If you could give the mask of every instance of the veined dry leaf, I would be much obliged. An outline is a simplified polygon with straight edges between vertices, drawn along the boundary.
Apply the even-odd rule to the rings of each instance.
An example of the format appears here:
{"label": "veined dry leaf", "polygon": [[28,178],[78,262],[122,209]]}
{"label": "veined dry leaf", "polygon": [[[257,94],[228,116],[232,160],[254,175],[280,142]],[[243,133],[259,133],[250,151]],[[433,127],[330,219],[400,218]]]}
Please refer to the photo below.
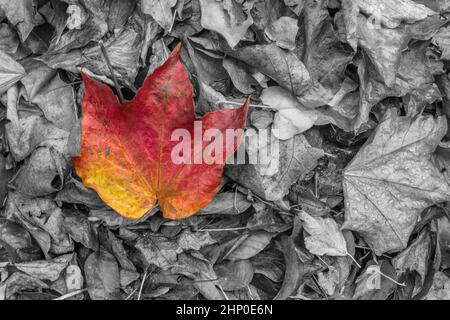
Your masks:
{"label": "veined dry leaf", "polygon": [[225,298],[216,285],[217,281],[213,281],[218,278],[212,267],[211,263],[198,252],[193,251],[191,254],[185,253],[180,254],[177,262],[171,268],[171,272],[177,274],[181,274],[193,280],[194,280],[193,285],[206,299],[213,300],[221,300]]}
{"label": "veined dry leaf", "polygon": [[303,221],[303,226],[307,234],[305,237],[305,247],[312,253],[320,256],[324,255],[335,256],[345,256],[349,255],[345,239],[336,222],[331,218],[315,217],[308,215],[305,211],[300,211],[299,215],[301,220]]}
{"label": "veined dry leaf", "polygon": [[378,126],[373,135],[354,158],[344,171],[343,178],[346,211],[345,215],[346,219],[343,228],[358,232],[377,254],[400,250],[406,248],[409,237],[421,212],[429,206],[441,202],[450,200],[450,186],[448,182],[431,160],[430,154],[434,151],[447,130],[446,119],[442,117],[420,116],[415,119],[404,117],[399,117],[396,110],[391,109],[386,112],[384,121]]}
{"label": "veined dry leaf", "polygon": [[294,50],[296,46],[295,45],[295,41],[298,31],[297,20],[291,17],[283,16],[266,27],[265,32],[269,38],[273,41],[280,47],[284,49],[290,50]]}
{"label": "veined dry leaf", "polygon": [[26,73],[24,68],[11,57],[0,49],[0,95],[8,89],[23,77]]}
{"label": "veined dry leaf", "polygon": [[245,35],[248,29],[253,23],[252,17],[249,12],[245,14],[242,10],[241,5],[237,2],[233,0],[223,0],[219,1],[213,0],[200,0],[201,12],[201,23],[204,28],[210,30],[215,31],[222,35],[226,40],[231,48],[234,48]]}
{"label": "veined dry leaf", "polygon": [[62,255],[49,260],[39,260],[14,264],[14,266],[23,272],[29,275],[38,279],[43,280],[56,281],[59,277],[61,273],[68,265],[75,255],[72,253],[70,254]]}
{"label": "veined dry leaf", "polygon": [[396,28],[403,22],[408,23],[412,23],[423,20],[428,17],[436,13],[422,4],[421,4],[416,1],[410,0],[354,0],[355,5],[358,6],[359,10],[368,16],[374,16],[381,23],[388,28]]}
{"label": "veined dry leaf", "polygon": [[423,286],[424,281],[427,274],[429,261],[431,252],[432,239],[428,231],[425,230],[420,233],[418,237],[409,247],[399,254],[392,260],[392,264],[398,273],[402,274],[408,271],[416,271],[421,277],[421,282]]}
{"label": "veined dry leaf", "polygon": [[76,110],[75,99],[72,87],[66,84],[57,73],[57,71],[47,67],[44,63],[32,60],[24,65],[28,74],[20,80],[24,85],[28,95],[28,101],[37,104],[44,114],[46,119],[52,122],[55,126],[68,132],[74,124],[76,117]]}
{"label": "veined dry leaf", "polygon": [[211,202],[198,213],[200,215],[210,215],[214,214],[229,215],[239,214],[244,212],[251,206],[251,202],[249,202],[243,194],[238,192],[223,192],[216,195]]}
{"label": "veined dry leaf", "polygon": [[[264,151],[264,146],[260,146],[264,154],[268,150],[269,157],[258,159],[263,159],[264,163],[260,164],[232,165],[226,167],[226,174],[235,181],[265,199],[271,201],[281,200],[288,192],[292,184],[299,179],[303,179],[317,164],[317,160],[323,156],[323,150],[313,147],[303,135],[297,135],[290,139],[285,141],[279,141],[279,148],[277,151],[272,143]],[[274,169],[272,166],[272,161],[274,164]]]}
{"label": "veined dry leaf", "polygon": [[177,256],[187,250],[198,250],[205,246],[212,244],[216,242],[207,232],[192,232],[188,229],[186,229],[175,239],[169,239],[163,236],[153,236],[149,234],[143,234],[136,242],[135,246],[141,253],[147,263],[155,265],[162,269],[166,269],[168,268],[177,262]]}
{"label": "veined dry leaf", "polygon": [[151,15],[160,26],[167,32],[169,31],[172,26],[173,20],[174,18],[172,12],[172,8],[177,4],[177,0],[141,0],[141,10],[146,14]]}
{"label": "veined dry leaf", "polygon": [[223,66],[228,73],[234,86],[241,92],[245,94],[251,94],[254,90],[252,87],[253,84],[257,84],[253,77],[251,77],[248,66],[242,62],[230,57],[226,57],[223,61]]}
{"label": "veined dry leaf", "polygon": [[0,10],[4,11],[6,16],[12,25],[16,26],[19,32],[22,42],[25,42],[35,26],[43,22],[43,20],[39,13],[36,13],[36,3],[32,0],[17,0],[13,1],[7,0],[0,0]]}
{"label": "veined dry leaf", "polygon": [[112,254],[107,251],[101,246],[100,250],[91,254],[85,261],[84,270],[89,295],[92,300],[115,300],[119,298],[120,290],[120,283],[119,268],[117,262]]}
{"label": "veined dry leaf", "polygon": [[410,49],[402,53],[397,72],[395,82],[392,87],[386,86],[369,57],[365,53],[356,61],[358,68],[358,74],[361,80],[360,85],[359,113],[355,120],[354,128],[357,133],[369,120],[369,114],[373,106],[388,97],[399,97],[406,96],[404,98],[408,114],[414,114],[422,111],[420,108],[433,101],[439,98],[440,93],[434,81],[434,73],[427,55],[427,43],[419,43],[412,45]]}
{"label": "veined dry leaf", "polygon": [[85,215],[80,212],[75,211],[70,209],[64,209],[63,212],[63,220],[62,224],[65,232],[67,232],[73,240],[80,243],[86,247],[94,250],[98,250],[98,241],[97,236],[91,224]]}
{"label": "veined dry leaf", "polygon": [[[296,251],[294,240],[294,236],[282,235],[280,239],[280,246],[283,253],[286,267],[283,282],[280,290],[274,298],[274,300],[282,300],[286,299],[294,293],[297,289],[302,279],[305,274],[305,268],[303,264],[300,260]],[[294,231],[296,226],[294,225]]]}
{"label": "veined dry leaf", "polygon": [[272,79],[295,96],[302,96],[313,84],[309,73],[305,66],[297,57],[294,53],[282,49],[275,44],[266,44],[262,45],[255,45],[239,48],[235,50],[226,50],[225,52],[231,56],[246,63]]}
{"label": "veined dry leaf", "polygon": [[252,280],[254,271],[251,262],[248,260],[239,260],[237,261],[228,261],[221,264],[218,264],[213,267],[218,277],[220,278],[218,282],[225,291],[232,291],[241,289],[245,288],[249,285]]}
{"label": "veined dry leaf", "polygon": [[[237,147],[236,143],[226,143],[225,139],[219,140],[215,136],[223,137],[226,129],[244,129],[249,101],[238,110],[221,110],[207,114],[201,120],[202,127],[201,136],[193,135],[195,118],[191,85],[184,67],[179,60],[179,45],[164,64],[148,77],[134,99],[121,105],[108,86],[96,82],[85,75],[83,77],[86,85],[83,102],[82,141],[80,156],[73,159],[76,170],[86,186],[95,189],[106,203],[123,216],[136,219],[142,216],[159,202],[165,217],[173,219],[185,218],[194,214],[209,203],[218,190],[225,160]],[[186,141],[190,149],[190,154],[183,154],[183,158],[190,156],[191,161],[181,161],[181,164],[175,164],[172,155],[174,149],[181,141],[171,141],[174,130],[183,128],[189,135],[190,141]],[[195,164],[197,158],[203,155],[204,150],[217,144],[223,148],[214,164],[206,164],[204,160],[199,164]],[[215,134],[209,143],[202,143],[201,151],[194,145],[195,139],[203,139],[203,133],[208,129],[214,130]]]}
{"label": "veined dry leaf", "polygon": [[22,291],[27,291],[39,289],[47,289],[48,285],[42,281],[35,278],[24,273],[20,272],[15,272],[8,277],[5,281],[0,284],[0,300],[8,300],[12,298],[15,294],[19,294]]}
{"label": "veined dry leaf", "polygon": [[12,262],[30,261],[41,257],[40,249],[35,243],[30,234],[25,228],[18,224],[8,219],[0,218],[0,243],[2,247],[6,249],[9,255]]}
{"label": "veined dry leaf", "polygon": [[428,294],[425,299],[426,300],[449,300],[450,298],[450,278],[443,272],[437,272],[434,277],[433,284]]}
{"label": "veined dry leaf", "polygon": [[5,23],[1,23],[0,26],[0,51],[2,51],[8,54],[12,55],[16,54],[19,48],[20,42],[19,36],[18,35],[14,28],[10,25]]}
{"label": "veined dry leaf", "polygon": [[234,260],[238,260],[249,259],[254,256],[260,252],[269,244],[271,240],[275,235],[275,234],[264,231],[256,231],[247,236],[247,238],[229,253],[226,255],[226,259],[234,261]]}
{"label": "veined dry leaf", "polygon": [[[385,27],[376,23],[379,18],[375,17],[367,18],[363,15],[350,10],[345,12],[344,17],[345,21],[351,21],[353,28],[353,33],[349,35],[347,30],[347,37],[353,39],[350,41],[357,41],[358,46],[362,48],[370,58],[382,81],[389,87],[395,83],[402,53],[408,47],[408,42],[412,39],[429,40],[445,23],[445,21],[433,16],[424,20],[411,24],[407,24],[393,29]],[[414,1],[407,0],[407,2],[412,3]],[[375,7],[375,1],[371,1]],[[426,11],[431,11],[424,7]],[[394,2],[387,0],[392,3]]]}
{"label": "veined dry leaf", "polygon": [[330,266],[327,272],[319,272],[317,276],[317,281],[320,287],[324,290],[326,294],[330,296],[334,295],[336,290],[339,283],[339,270],[332,266]]}
{"label": "veined dry leaf", "polygon": [[[324,99],[323,105],[328,104],[327,97],[336,94],[345,79],[345,71],[355,52],[341,43],[328,9],[329,1],[323,0],[305,0],[302,14],[298,21],[300,28],[298,33],[302,43],[297,43],[296,53],[302,60],[309,72],[312,78],[316,80],[323,88],[327,95],[317,93],[316,100]],[[310,96],[314,97],[314,89]],[[312,107],[308,104],[305,104],[306,107]]]}

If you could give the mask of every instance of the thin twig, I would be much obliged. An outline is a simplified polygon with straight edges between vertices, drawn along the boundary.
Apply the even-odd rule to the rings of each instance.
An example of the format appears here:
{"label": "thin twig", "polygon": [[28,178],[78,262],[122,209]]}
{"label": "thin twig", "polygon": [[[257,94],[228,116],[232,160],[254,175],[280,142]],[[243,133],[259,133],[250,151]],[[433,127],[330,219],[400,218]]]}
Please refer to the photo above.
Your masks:
{"label": "thin twig", "polygon": [[70,87],[77,84],[81,84],[83,82],[81,81],[74,81],[76,82],[68,83],[65,85],[57,87],[47,91],[46,93],[47,93],[60,89],[67,87]]}
{"label": "thin twig", "polygon": [[392,282],[397,285],[404,287],[406,286],[405,283],[400,283],[394,279],[380,271],[375,269],[376,272],[379,273],[379,274]]}
{"label": "thin twig", "polygon": [[53,299],[54,300],[65,300],[72,297],[84,292],[87,291],[87,288],[85,288],[83,289],[77,290],[66,294],[57,298]]}
{"label": "thin twig", "polygon": [[351,258],[351,259],[356,265],[360,270],[361,268],[361,266],[350,253],[347,252],[347,256]]}
{"label": "thin twig", "polygon": [[231,231],[239,231],[249,229],[246,227],[237,227],[233,228],[229,228],[213,229],[200,229],[196,231],[201,232],[199,231],[207,232],[205,231],[212,232]]}
{"label": "thin twig", "polygon": [[316,256],[319,260],[327,266],[327,268],[331,268],[331,266],[324,261],[320,256]]}
{"label": "thin twig", "polygon": [[145,282],[147,276],[147,272],[148,270],[146,269],[144,274],[143,277],[140,287],[137,299],[138,300],[142,299],[141,298],[142,290],[143,290],[143,286]]}
{"label": "thin twig", "polygon": [[[228,104],[242,106],[245,102],[240,103],[240,102],[229,101],[225,100],[219,100],[221,101],[217,101],[216,104]],[[272,107],[267,105],[263,105],[249,104],[250,107],[258,108],[262,108],[275,109]]]}
{"label": "thin twig", "polygon": [[113,70],[109,57],[107,54],[107,52],[103,44],[103,41],[100,40],[99,43],[100,48],[103,56],[111,74],[112,78],[113,81],[121,104],[122,103],[123,103],[125,99],[124,98],[119,84]]}
{"label": "thin twig", "polygon": [[129,300],[133,294],[137,291],[137,288],[135,288],[125,299],[125,300]]}

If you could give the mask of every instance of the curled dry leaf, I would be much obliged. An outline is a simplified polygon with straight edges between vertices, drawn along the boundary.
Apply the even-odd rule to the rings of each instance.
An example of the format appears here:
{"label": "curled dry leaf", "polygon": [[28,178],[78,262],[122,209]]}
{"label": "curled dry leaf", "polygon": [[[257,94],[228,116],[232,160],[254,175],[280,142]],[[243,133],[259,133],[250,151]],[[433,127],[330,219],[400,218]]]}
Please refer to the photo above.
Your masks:
{"label": "curled dry leaf", "polygon": [[0,243],[2,247],[6,249],[9,255],[9,259],[13,262],[30,261],[41,257],[40,249],[39,249],[28,231],[20,225],[8,219],[0,218]]}
{"label": "curled dry leaf", "polygon": [[264,104],[278,111],[275,115],[272,128],[272,131],[276,138],[283,140],[288,140],[295,136],[308,130],[313,126],[318,119],[318,114],[316,111],[303,107],[287,90],[280,87],[269,87],[271,88],[264,89],[260,98]]}
{"label": "curled dry leaf", "polygon": [[160,26],[167,32],[172,28],[173,22],[174,17],[172,13],[172,9],[176,4],[178,0],[141,0],[141,10],[146,14],[150,14]]}

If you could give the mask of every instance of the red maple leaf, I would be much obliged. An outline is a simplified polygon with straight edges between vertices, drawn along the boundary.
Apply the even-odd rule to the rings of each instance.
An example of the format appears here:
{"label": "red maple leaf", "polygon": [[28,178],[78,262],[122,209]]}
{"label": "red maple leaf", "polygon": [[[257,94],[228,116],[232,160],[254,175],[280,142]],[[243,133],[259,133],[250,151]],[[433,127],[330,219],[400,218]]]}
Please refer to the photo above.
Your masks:
{"label": "red maple leaf", "polygon": [[[108,86],[93,80],[84,74],[83,77],[85,88],[82,106],[82,138],[80,155],[73,160],[76,171],[86,186],[95,190],[106,204],[125,217],[135,219],[142,216],[158,203],[166,218],[178,219],[190,216],[208,204],[218,191],[226,158],[235,151],[242,137],[242,133],[231,143],[226,138],[226,129],[245,129],[249,99],[240,109],[230,109],[211,112],[200,119],[202,137],[189,140],[190,152],[179,153],[187,160],[182,163],[174,160],[174,150],[180,147],[180,141],[172,139],[174,132],[189,133],[192,137],[196,135],[199,125],[195,116],[191,84],[184,67],[179,59],[180,46],[178,45],[164,64],[147,77],[143,85],[132,100],[121,104]],[[221,158],[217,163],[206,163],[200,155],[201,164],[193,159],[199,159],[199,153],[211,152],[215,159]],[[219,148],[210,148],[213,144],[224,146],[221,154]],[[204,133],[209,133],[210,141],[204,141]],[[210,132],[215,132],[212,138]]]}

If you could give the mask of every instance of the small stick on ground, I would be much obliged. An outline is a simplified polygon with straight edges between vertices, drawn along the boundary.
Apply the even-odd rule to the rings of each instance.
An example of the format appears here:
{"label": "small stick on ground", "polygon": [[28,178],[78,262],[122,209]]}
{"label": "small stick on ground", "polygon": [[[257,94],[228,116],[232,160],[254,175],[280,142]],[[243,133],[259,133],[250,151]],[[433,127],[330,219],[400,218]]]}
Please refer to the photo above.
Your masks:
{"label": "small stick on ground", "polygon": [[140,300],[141,298],[143,287],[147,277],[147,272],[148,270],[146,269],[142,279],[142,282],[141,282],[138,294],[137,300]]}
{"label": "small stick on ground", "polygon": [[351,254],[347,252],[347,256],[354,262],[359,269],[361,269],[361,266]]}
{"label": "small stick on ground", "polygon": [[103,56],[110,72],[113,81],[121,104],[122,103],[123,103],[125,99],[124,98],[119,84],[115,75],[110,61],[105,48],[103,44],[103,41],[100,40],[99,43],[100,48]]}
{"label": "small stick on ground", "polygon": [[58,297],[52,300],[65,300],[72,297],[82,293],[88,290],[86,289],[88,288],[84,288],[84,289],[77,290],[66,294],[62,296]]}

